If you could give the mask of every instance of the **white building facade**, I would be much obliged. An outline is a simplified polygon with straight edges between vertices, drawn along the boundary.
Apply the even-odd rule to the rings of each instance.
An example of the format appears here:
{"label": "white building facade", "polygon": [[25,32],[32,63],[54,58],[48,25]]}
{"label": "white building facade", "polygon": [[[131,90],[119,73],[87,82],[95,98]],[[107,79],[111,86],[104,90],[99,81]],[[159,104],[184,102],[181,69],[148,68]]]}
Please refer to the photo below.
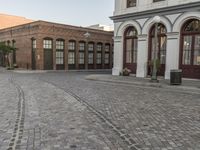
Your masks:
{"label": "white building facade", "polygon": [[[128,68],[138,77],[146,77],[152,73],[151,64],[155,50],[155,36],[159,37],[158,38],[157,49],[156,53],[159,60],[160,67],[157,75],[164,76],[166,80],[170,78],[170,70],[177,69],[182,69],[183,77],[200,79],[200,0],[115,0],[115,9],[114,14],[111,18],[114,22],[114,64],[112,74],[115,75],[119,75],[123,68]],[[156,36],[155,34],[155,23],[153,19],[155,16],[159,16],[161,21],[158,25],[158,32]]]}

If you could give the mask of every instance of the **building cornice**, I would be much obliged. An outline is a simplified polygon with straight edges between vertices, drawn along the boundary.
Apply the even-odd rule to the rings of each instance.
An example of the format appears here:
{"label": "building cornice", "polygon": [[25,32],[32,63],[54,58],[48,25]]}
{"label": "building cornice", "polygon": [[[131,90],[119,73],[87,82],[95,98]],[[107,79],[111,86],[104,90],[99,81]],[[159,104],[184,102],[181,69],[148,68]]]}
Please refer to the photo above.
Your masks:
{"label": "building cornice", "polygon": [[189,3],[185,4],[172,6],[164,7],[156,9],[154,9],[138,12],[130,13],[119,15],[114,16],[110,17],[114,22],[119,22],[128,20],[132,19],[136,19],[147,18],[157,15],[163,16],[161,15],[167,15],[179,13],[182,13],[190,11],[200,11],[200,2],[192,2],[194,3]]}

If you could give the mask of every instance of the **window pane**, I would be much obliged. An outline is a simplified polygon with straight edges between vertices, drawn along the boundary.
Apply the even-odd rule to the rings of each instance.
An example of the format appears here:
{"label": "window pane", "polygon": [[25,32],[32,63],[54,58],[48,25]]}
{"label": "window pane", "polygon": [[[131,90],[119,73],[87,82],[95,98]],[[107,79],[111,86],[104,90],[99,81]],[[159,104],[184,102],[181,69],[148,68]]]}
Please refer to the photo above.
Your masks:
{"label": "window pane", "polygon": [[107,52],[105,55],[105,64],[109,64],[109,56],[110,56]]}
{"label": "window pane", "polygon": [[183,53],[182,64],[189,65],[191,65],[191,52],[192,40],[192,36],[184,36],[184,38],[183,45],[184,43],[183,48]]}
{"label": "window pane", "polygon": [[89,53],[88,56],[88,64],[93,64],[93,53]]}
{"label": "window pane", "polygon": [[165,64],[166,60],[166,50],[167,38],[165,37],[161,37],[160,42],[160,64]]}
{"label": "window pane", "polygon": [[64,54],[63,53],[65,52],[61,51],[56,51],[56,64],[64,64]]}
{"label": "window pane", "polygon": [[70,41],[68,44],[68,49],[74,51],[75,49],[75,42],[74,41]]}
{"label": "window pane", "polygon": [[126,63],[131,63],[132,61],[131,56],[132,58],[132,52],[131,54],[132,50],[132,41],[133,40],[130,39],[126,40]]}
{"label": "window pane", "polygon": [[97,47],[97,51],[102,51],[102,44],[98,44]]}
{"label": "window pane", "polygon": [[136,1],[138,0],[127,0],[127,7],[132,7],[136,6]]}
{"label": "window pane", "polygon": [[83,53],[79,53],[79,64],[85,64],[84,61],[85,59],[84,58],[85,54],[82,52]]}
{"label": "window pane", "polygon": [[85,43],[79,43],[79,51],[85,51]]}
{"label": "window pane", "polygon": [[75,64],[75,53],[73,52],[69,52],[68,55],[68,64]]}
{"label": "window pane", "polygon": [[46,49],[52,49],[52,40],[43,40],[43,48]]}
{"label": "window pane", "polygon": [[64,48],[64,41],[56,41],[56,49],[61,50],[65,49]]}
{"label": "window pane", "polygon": [[133,47],[133,51],[132,49],[133,56],[132,60],[134,60],[131,62],[136,63],[137,63],[137,50],[138,44],[137,46],[138,42],[137,44],[137,39],[134,39],[133,42],[134,42]]}
{"label": "window pane", "polygon": [[32,43],[32,48],[35,49],[36,49],[36,40],[33,40]]}
{"label": "window pane", "polygon": [[109,52],[110,50],[110,45],[105,45],[105,52]]}
{"label": "window pane", "polygon": [[101,53],[97,53],[97,64],[101,64],[102,62],[102,54]]}
{"label": "window pane", "polygon": [[90,43],[89,45],[88,43],[88,51],[94,51],[94,44]]}
{"label": "window pane", "polygon": [[195,36],[195,40],[194,51],[194,65],[200,65],[200,35],[196,35],[198,36]]}

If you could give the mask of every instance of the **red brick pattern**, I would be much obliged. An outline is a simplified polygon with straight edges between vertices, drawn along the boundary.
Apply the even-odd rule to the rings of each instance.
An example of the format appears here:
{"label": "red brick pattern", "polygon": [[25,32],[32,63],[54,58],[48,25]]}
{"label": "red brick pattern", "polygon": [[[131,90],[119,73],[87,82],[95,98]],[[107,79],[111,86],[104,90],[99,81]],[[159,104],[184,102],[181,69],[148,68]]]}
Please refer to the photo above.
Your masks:
{"label": "red brick pattern", "polygon": [[[31,57],[32,49],[31,40],[32,38],[36,39],[37,43],[36,54],[36,69],[44,69],[44,58],[43,39],[48,37],[52,39],[53,41],[53,69],[56,69],[55,59],[55,55],[56,49],[55,44],[57,39],[63,39],[65,42],[65,48],[64,52],[65,56],[64,60],[65,64],[65,68],[67,71],[68,67],[68,60],[67,62],[68,54],[68,41],[71,40],[75,40],[77,45],[76,47],[77,57],[78,55],[78,43],[81,41],[90,42],[94,42],[95,44],[95,50],[94,54],[96,54],[96,46],[99,42],[103,43],[104,48],[106,43],[111,45],[110,58],[110,64],[109,68],[112,68],[112,48],[113,42],[112,38],[113,36],[113,32],[110,32],[80,27],[73,26],[54,23],[47,22],[43,21],[37,21],[30,23],[10,28],[8,28],[0,30],[0,41],[10,41],[14,40],[16,41],[15,45],[18,50],[17,49],[16,56],[16,61],[18,66],[24,68],[31,69],[32,64]],[[84,35],[88,31],[91,35],[87,40],[84,36]],[[76,59],[76,68],[74,69],[79,69],[77,63],[78,65],[78,59]],[[94,68],[96,68],[96,63],[94,63]],[[104,68],[104,64],[102,64],[102,69]],[[104,50],[103,48],[103,52],[104,54]],[[96,56],[93,57],[96,58]]]}

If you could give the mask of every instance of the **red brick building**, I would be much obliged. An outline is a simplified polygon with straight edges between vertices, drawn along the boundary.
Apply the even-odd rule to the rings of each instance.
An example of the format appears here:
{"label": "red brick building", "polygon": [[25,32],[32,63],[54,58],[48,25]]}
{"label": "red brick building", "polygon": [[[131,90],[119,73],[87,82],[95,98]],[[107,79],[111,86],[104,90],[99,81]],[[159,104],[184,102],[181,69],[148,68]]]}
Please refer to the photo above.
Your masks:
{"label": "red brick building", "polygon": [[37,21],[29,23],[0,30],[0,41],[3,42],[14,45],[18,50],[14,53],[13,61],[21,68],[34,69],[54,70],[83,69],[108,69],[112,68],[113,42],[112,38],[113,36],[113,32],[110,32],[92,29],[61,24],[53,23],[42,21]]}

